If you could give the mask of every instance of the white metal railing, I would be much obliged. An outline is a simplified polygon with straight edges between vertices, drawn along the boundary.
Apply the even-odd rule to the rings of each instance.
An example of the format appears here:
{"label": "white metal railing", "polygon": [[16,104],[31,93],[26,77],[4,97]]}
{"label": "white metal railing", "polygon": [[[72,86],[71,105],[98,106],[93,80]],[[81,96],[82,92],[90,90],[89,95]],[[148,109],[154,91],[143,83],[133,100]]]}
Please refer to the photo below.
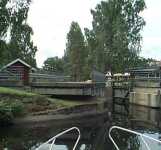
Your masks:
{"label": "white metal railing", "polygon": [[122,130],[123,131],[137,135],[141,137],[141,139],[145,145],[147,149],[147,150],[151,150],[150,146],[149,145],[145,140],[146,139],[148,139],[158,143],[161,144],[161,141],[158,140],[151,137],[138,132],[124,128],[117,126],[112,126],[109,130],[109,137],[112,142],[117,150],[120,150],[118,146],[114,140],[111,135],[112,130],[115,129]]}
{"label": "white metal railing", "polygon": [[78,136],[73,148],[73,150],[75,150],[76,147],[80,139],[80,135],[81,136],[79,128],[75,127],[71,127],[73,128],[70,128],[58,134],[50,139],[46,142],[39,146],[36,150],[41,150],[39,149],[44,148],[42,147],[48,144],[50,144],[49,149],[49,150],[53,150],[54,145],[56,138],[57,138],[67,133],[68,132],[73,131],[71,130],[76,130],[78,132]]}

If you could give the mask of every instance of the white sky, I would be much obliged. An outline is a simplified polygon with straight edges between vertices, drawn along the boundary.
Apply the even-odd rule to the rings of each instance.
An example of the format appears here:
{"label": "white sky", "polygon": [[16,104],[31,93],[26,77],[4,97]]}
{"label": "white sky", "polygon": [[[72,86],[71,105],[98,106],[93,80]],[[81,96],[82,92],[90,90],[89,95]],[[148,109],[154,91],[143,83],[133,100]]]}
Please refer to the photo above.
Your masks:
{"label": "white sky", "polygon": [[[59,56],[59,57],[63,56],[64,51],[66,43],[66,36],[69,30],[70,25],[72,21],[77,21],[80,25],[82,29],[85,27],[91,28],[92,17],[90,11],[91,8],[95,8],[96,4],[100,2],[100,0],[34,0],[30,8],[28,21],[34,30],[34,34],[33,39],[35,44],[38,48],[38,51],[36,55],[37,63],[38,67],[41,67],[44,61],[49,57]],[[142,13],[146,21],[146,25],[143,32],[143,51],[141,52],[141,56],[153,58],[161,60],[161,49],[161,15],[160,11],[161,7],[161,0],[145,0],[147,7],[147,9]]]}

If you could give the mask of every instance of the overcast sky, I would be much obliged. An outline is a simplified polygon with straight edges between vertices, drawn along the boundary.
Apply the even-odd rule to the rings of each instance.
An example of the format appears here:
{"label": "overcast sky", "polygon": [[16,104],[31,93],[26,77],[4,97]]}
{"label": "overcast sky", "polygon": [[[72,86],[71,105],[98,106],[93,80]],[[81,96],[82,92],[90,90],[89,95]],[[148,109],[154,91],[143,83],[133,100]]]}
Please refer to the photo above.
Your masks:
{"label": "overcast sky", "polygon": [[[59,57],[63,56],[64,51],[66,42],[66,34],[68,33],[70,25],[72,21],[77,21],[80,25],[82,29],[85,27],[91,28],[92,17],[90,11],[91,8],[95,8],[96,4],[100,2],[100,0],[33,0],[32,4],[30,8],[28,21],[34,30],[34,34],[33,39],[36,46],[37,44],[38,50],[36,57],[38,66],[41,67],[44,61],[49,57],[59,56]],[[145,0],[147,7],[147,9],[143,12],[143,16],[146,22],[146,25],[143,32],[143,46],[141,56],[158,59],[161,60],[161,15],[160,11],[161,7],[161,0]]]}

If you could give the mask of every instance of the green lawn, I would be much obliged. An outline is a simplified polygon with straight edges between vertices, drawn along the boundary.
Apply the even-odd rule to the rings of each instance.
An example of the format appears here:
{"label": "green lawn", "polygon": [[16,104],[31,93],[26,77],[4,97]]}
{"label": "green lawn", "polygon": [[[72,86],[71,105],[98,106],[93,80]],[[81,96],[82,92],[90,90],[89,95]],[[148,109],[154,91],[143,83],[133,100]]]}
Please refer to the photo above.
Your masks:
{"label": "green lawn", "polygon": [[76,106],[81,105],[89,105],[98,103],[101,101],[95,100],[85,99],[79,100],[61,99],[51,98],[41,95],[33,93],[22,91],[24,90],[19,90],[8,88],[0,87],[0,124],[1,126],[2,122],[12,122],[13,119],[19,117],[30,116],[34,114],[41,114],[57,110]]}
{"label": "green lawn", "polygon": [[24,111],[28,114],[33,113],[31,112],[36,112],[50,110],[55,110],[60,108],[75,107],[73,106],[84,105],[89,105],[95,103],[99,103],[99,101],[97,100],[93,100],[85,99],[79,100],[61,99],[51,98],[41,95],[33,93],[26,92],[22,90],[18,90],[9,88],[0,87],[0,103],[2,106],[6,106],[9,107],[13,105],[23,106]]}
{"label": "green lawn", "polygon": [[27,92],[20,90],[12,89],[10,88],[0,87],[0,94],[7,94],[13,96],[11,95],[15,96],[19,96],[30,97],[37,95],[36,94]]}

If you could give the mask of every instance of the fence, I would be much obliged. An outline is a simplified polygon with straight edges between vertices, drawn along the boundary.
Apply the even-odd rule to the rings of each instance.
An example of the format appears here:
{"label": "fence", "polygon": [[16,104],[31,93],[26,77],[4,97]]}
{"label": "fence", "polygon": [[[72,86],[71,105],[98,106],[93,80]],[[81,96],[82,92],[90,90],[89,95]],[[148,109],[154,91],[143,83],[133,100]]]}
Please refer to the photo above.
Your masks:
{"label": "fence", "polygon": [[20,75],[15,73],[14,74],[8,71],[0,71],[0,86],[22,86],[23,84],[23,83],[22,79]]}
{"label": "fence", "polygon": [[[71,76],[58,75],[51,73],[50,74],[44,73],[30,73],[29,76],[29,85],[36,84],[46,83],[63,82],[70,82],[71,80]],[[23,86],[24,84],[23,79],[21,74],[14,72],[16,73],[12,73],[8,71],[1,71],[0,74],[0,86]],[[97,71],[93,71],[91,75],[92,75],[92,81],[95,83],[105,83],[105,74],[101,73]]]}
{"label": "fence", "polygon": [[30,81],[31,85],[33,83],[44,83],[59,82],[67,82],[71,80],[71,77],[69,76],[65,76],[61,75],[59,76],[52,74],[44,74],[30,73],[29,77],[30,75]]}

